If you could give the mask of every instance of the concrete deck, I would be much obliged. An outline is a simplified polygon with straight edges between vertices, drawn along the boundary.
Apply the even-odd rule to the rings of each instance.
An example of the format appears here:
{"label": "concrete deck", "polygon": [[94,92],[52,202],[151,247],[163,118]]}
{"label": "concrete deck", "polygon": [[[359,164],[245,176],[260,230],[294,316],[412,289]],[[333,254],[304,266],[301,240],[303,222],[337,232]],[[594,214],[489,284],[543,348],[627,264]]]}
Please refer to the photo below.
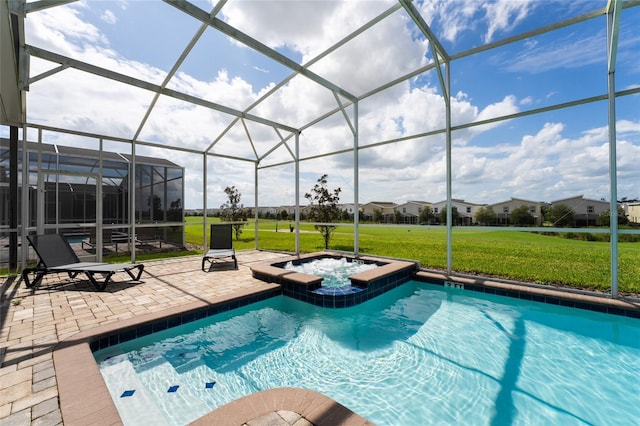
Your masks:
{"label": "concrete deck", "polygon": [[[249,269],[251,265],[286,256],[279,253],[241,250],[238,254],[239,270],[224,268],[206,273],[201,270],[201,256],[195,256],[144,262],[145,269],[140,282],[132,282],[127,274],[117,274],[103,292],[95,291],[90,282],[80,277],[72,281],[64,274],[47,275],[37,290],[28,289],[18,277],[0,277],[2,288],[0,310],[0,422],[3,426],[24,425],[93,424],[121,424],[119,418],[111,415],[89,417],[79,421],[62,417],[59,399],[59,375],[65,372],[55,370],[53,351],[58,343],[73,336],[88,335],[97,330],[123,323],[129,323],[140,317],[148,317],[166,310],[178,310],[182,307],[214,300],[222,300],[239,292],[252,292],[274,286],[254,278]],[[237,413],[232,417],[241,423],[224,424],[277,425],[345,424],[354,425],[369,424],[366,420],[322,395],[294,389],[278,391],[276,400],[259,395],[246,399],[242,405],[235,400],[225,411]],[[334,423],[336,414],[341,415],[339,423]]]}

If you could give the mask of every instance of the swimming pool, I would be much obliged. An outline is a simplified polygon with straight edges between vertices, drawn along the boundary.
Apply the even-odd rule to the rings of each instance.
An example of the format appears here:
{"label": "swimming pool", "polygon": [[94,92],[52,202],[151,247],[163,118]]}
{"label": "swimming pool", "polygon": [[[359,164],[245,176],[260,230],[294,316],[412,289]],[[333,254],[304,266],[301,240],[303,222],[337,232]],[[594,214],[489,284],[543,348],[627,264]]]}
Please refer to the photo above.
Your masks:
{"label": "swimming pool", "polygon": [[95,353],[107,385],[125,424],[184,424],[225,403],[258,390],[284,386],[308,388],[323,393],[379,425],[448,424],[633,424],[640,415],[640,320],[472,292],[411,281],[360,305],[339,310],[322,308],[281,296],[108,348]]}

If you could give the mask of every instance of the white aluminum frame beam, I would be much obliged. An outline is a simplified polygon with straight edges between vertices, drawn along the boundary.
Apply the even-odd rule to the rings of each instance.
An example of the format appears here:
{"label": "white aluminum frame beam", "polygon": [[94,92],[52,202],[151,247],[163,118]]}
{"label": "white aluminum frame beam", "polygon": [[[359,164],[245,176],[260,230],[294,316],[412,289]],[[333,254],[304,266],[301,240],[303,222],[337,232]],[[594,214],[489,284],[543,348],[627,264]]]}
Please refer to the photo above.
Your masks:
{"label": "white aluminum frame beam", "polygon": [[356,97],[342,88],[314,73],[292,60],[226,23],[185,0],[164,0],[164,1],[203,23],[207,24],[213,28],[277,62],[305,77],[330,90],[338,93],[350,100],[354,101]]}
{"label": "white aluminum frame beam", "polygon": [[[314,58],[301,66],[306,69],[353,39],[358,35],[371,28],[375,25],[394,13],[402,7],[398,3],[391,7],[368,22],[342,39],[334,44]],[[243,111],[247,113],[266,100],[281,88],[283,87],[299,74],[297,71],[295,71],[273,87],[256,100]],[[205,151],[211,150],[216,143],[236,124],[239,118],[235,118],[227,127]],[[321,118],[305,125],[304,128],[307,128],[323,119]],[[346,108],[354,102],[350,100],[345,105]],[[337,111],[337,109],[332,111],[323,117],[331,115]],[[286,141],[293,137],[293,133],[286,138]],[[397,81],[390,85],[395,85],[401,81]],[[335,90],[333,94],[337,97]],[[260,158],[266,158],[266,155]],[[388,87],[385,84],[384,88]],[[273,148],[270,152],[273,152]]]}
{"label": "white aluminum frame beam", "polygon": [[112,71],[36,47],[28,45],[25,45],[25,51],[30,55],[76,69],[105,78],[164,95],[193,104],[228,114],[237,117],[241,117],[255,122],[293,132],[298,130],[289,126],[266,119],[228,107],[183,93],[173,90],[142,80]]}
{"label": "white aluminum frame beam", "polygon": [[622,0],[610,0],[607,6],[607,53],[608,75],[608,131],[609,153],[610,199],[610,270],[611,292],[613,297],[618,296],[618,216],[617,193],[617,157],[616,120],[615,73],[616,61],[622,4]]}
{"label": "white aluminum frame beam", "polygon": [[448,68],[450,61],[450,57],[444,48],[423,18],[419,12],[414,6],[411,0],[399,0],[407,13],[429,42],[429,43],[436,66],[445,103],[449,104],[449,95],[448,86],[445,81],[441,67],[440,56]]}

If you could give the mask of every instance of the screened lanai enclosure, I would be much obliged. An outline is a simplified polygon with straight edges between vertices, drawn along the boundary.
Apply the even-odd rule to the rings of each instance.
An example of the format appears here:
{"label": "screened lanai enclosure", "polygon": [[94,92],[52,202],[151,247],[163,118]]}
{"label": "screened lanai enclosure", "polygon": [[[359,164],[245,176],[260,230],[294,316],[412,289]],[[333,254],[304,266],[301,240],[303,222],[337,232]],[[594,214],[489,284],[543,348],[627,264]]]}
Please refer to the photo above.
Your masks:
{"label": "screened lanai enclosure", "polygon": [[[22,189],[27,187],[25,218],[29,219],[28,226],[35,228],[44,225],[45,229],[65,235],[68,240],[100,252],[104,247],[114,250],[126,247],[131,240],[128,225],[132,222],[137,223],[140,239],[148,249],[152,241],[165,242],[172,246],[184,247],[184,239],[182,227],[184,190],[183,185],[183,168],[167,160],[138,156],[134,170],[131,155],[96,151],[87,149],[26,142],[19,147],[17,174],[26,176],[27,186],[18,185],[18,199],[22,199]],[[8,224],[11,197],[5,173],[0,195],[4,209],[1,218],[4,225]],[[0,158],[8,159],[10,155],[8,139],[0,139]],[[133,208],[129,207],[130,191],[129,182],[133,174],[135,185],[133,189],[137,195]],[[102,224],[101,237],[108,236],[105,241],[97,242],[96,223]],[[17,205],[18,215],[22,214],[22,205]],[[21,149],[26,146],[26,150],[23,157]],[[128,219],[133,212],[133,220]]]}
{"label": "screened lanai enclosure", "polygon": [[[321,175],[328,174],[330,185],[341,188],[341,203],[354,212],[339,248],[358,254],[371,252],[361,241],[376,228],[360,220],[363,205],[382,200],[400,204],[417,200],[446,212],[441,226],[417,225],[405,229],[424,267],[445,268],[449,274],[478,272],[464,254],[470,237],[478,225],[453,226],[463,200],[471,223],[474,210],[509,200],[523,200],[544,207],[575,196],[608,203],[611,212],[633,207],[640,197],[640,2],[634,0],[544,1],[521,0],[473,2],[425,0],[317,1],[195,1],[97,2],[12,0],[0,3],[2,148],[0,160],[2,267],[13,271],[28,263],[27,234],[61,232],[96,238],[95,258],[101,259],[103,240],[115,232],[131,245],[151,227],[156,240],[185,245],[185,226],[197,227],[206,247],[207,214],[225,202],[225,187],[236,186],[254,215],[245,235],[251,235],[256,248],[272,249],[261,242],[259,210],[290,210],[291,233],[278,249],[301,252],[301,211],[306,205],[305,195]],[[536,260],[528,257],[528,242],[517,235],[582,234],[606,235],[605,241],[582,249],[594,253],[613,297],[618,295],[620,282],[639,281],[637,239],[640,229],[619,224],[619,216],[611,213],[608,226],[593,228],[541,226],[481,227],[488,238],[509,233],[513,251],[507,256],[484,249],[483,255],[508,270]],[[185,222],[185,209],[203,212],[203,221]],[[428,244],[438,232],[444,233],[443,244]],[[556,282],[547,276],[527,278],[537,282]],[[133,261],[139,250],[129,247]]]}

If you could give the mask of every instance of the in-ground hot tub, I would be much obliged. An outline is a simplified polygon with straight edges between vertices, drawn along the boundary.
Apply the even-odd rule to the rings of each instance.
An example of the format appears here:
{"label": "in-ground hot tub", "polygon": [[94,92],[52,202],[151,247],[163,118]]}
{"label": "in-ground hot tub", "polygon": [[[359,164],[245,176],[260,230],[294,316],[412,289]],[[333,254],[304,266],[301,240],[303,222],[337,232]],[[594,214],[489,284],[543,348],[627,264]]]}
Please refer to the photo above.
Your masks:
{"label": "in-ground hot tub", "polygon": [[[322,307],[341,308],[357,305],[394,288],[412,279],[413,275],[419,268],[419,263],[412,261],[399,260],[367,256],[359,256],[322,252],[289,257],[275,262],[258,264],[251,267],[253,276],[267,282],[280,284],[284,295]],[[348,276],[348,281],[342,286],[327,287],[322,285],[323,277],[307,273],[294,271],[284,268],[288,264],[298,265],[326,258],[343,259],[347,262],[370,264],[377,267]]]}

